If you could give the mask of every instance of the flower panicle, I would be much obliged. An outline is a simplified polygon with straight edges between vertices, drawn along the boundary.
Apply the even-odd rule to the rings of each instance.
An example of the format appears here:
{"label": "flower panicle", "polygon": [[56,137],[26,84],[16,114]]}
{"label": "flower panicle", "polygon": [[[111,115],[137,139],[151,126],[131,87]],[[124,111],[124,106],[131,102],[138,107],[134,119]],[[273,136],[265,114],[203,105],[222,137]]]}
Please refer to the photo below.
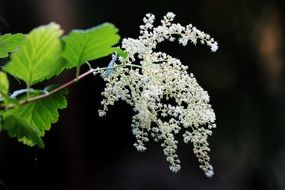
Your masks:
{"label": "flower panicle", "polygon": [[132,118],[132,132],[138,141],[134,145],[138,151],[145,151],[147,142],[152,139],[156,142],[160,142],[162,147],[171,171],[178,172],[182,166],[177,153],[178,142],[175,138],[179,132],[183,131],[184,143],[193,143],[193,151],[197,158],[200,164],[200,168],[204,171],[206,176],[211,177],[214,173],[208,154],[210,150],[207,140],[212,133],[212,129],[216,127],[215,122],[216,119],[214,111],[209,103],[210,98],[208,94],[197,82],[193,74],[187,72],[188,67],[182,64],[180,60],[160,51],[154,51],[157,45],[165,40],[173,41],[178,37],[178,42],[183,45],[187,45],[188,42],[206,44],[214,51],[218,50],[218,45],[216,41],[207,34],[197,29],[191,25],[183,26],[178,23],[173,23],[175,17],[174,13],[169,12],[165,15],[161,21],[161,25],[154,27],[155,16],[152,14],[147,14],[143,19],[144,25],[140,25],[140,36],[137,38],[125,38],[122,42],[122,48],[128,53],[128,57],[123,59],[120,56],[119,60],[124,62],[125,67],[117,67],[110,76],[103,78],[106,82],[106,86],[102,95],[104,98],[101,103],[103,107],[99,112],[99,116],[104,116],[108,110],[108,107],[114,105],[118,100],[122,100],[129,104],[134,110],[135,114]]}

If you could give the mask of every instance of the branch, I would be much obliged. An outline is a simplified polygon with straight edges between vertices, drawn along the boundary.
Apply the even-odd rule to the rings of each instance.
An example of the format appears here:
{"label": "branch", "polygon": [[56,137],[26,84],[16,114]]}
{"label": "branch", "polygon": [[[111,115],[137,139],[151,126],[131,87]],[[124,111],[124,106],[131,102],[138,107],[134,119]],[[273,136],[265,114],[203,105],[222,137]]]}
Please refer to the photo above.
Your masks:
{"label": "branch", "polygon": [[84,78],[90,74],[98,70],[99,69],[92,69],[80,75],[74,79],[60,86],[49,92],[48,93],[37,96],[21,101],[20,102],[19,104],[22,105],[26,104],[39,100],[46,98],[70,86],[75,83]]}
{"label": "branch", "polygon": [[51,91],[45,94],[44,94],[30,98],[20,101],[18,105],[12,105],[5,107],[0,107],[0,111],[2,109],[6,109],[6,110],[14,108],[19,105],[23,105],[34,102],[39,100],[44,99],[64,89],[65,88],[69,87],[75,83],[76,83],[80,80],[93,73],[101,70],[111,69],[107,67],[102,67],[104,68],[90,69],[90,70],[86,72],[81,74],[72,80],[65,83]]}
{"label": "branch", "polygon": [[[20,101],[18,105],[12,105],[5,107],[0,107],[0,111],[2,109],[6,109],[6,110],[14,108],[19,105],[23,105],[34,102],[39,100],[44,99],[64,89],[65,88],[69,87],[80,80],[91,74],[95,72],[101,71],[102,70],[113,69],[123,66],[121,65],[117,65],[113,67],[109,67],[95,68],[97,69],[90,68],[90,70],[77,76],[72,80],[65,83],[51,91],[45,94],[44,94],[30,98]],[[128,64],[124,66],[127,66],[141,68],[142,68],[141,66],[132,64]]]}

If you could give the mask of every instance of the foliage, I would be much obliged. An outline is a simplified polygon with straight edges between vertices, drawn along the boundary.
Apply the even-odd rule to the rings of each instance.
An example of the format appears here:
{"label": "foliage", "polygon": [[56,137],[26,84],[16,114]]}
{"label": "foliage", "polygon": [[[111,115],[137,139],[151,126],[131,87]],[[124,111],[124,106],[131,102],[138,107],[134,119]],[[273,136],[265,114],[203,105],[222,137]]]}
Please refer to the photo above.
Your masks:
{"label": "foliage", "polygon": [[0,98],[2,94],[4,95],[8,94],[9,86],[9,82],[7,76],[4,72],[0,72]]}
{"label": "foliage", "polygon": [[[68,91],[65,89],[40,101],[36,101],[25,105],[20,105],[13,109],[8,110],[3,114],[4,122],[4,127],[8,132],[9,136],[15,135],[15,130],[22,130],[18,128],[20,128],[22,123],[25,124],[24,127],[25,133],[33,135],[31,139],[25,135],[22,137],[17,136],[21,142],[28,145],[32,146],[36,144],[41,147],[43,147],[42,142],[38,140],[40,137],[44,136],[46,130],[48,130],[51,128],[51,124],[56,122],[59,116],[58,109],[63,109],[67,106],[67,102],[64,96]],[[10,128],[11,122],[5,122],[8,117],[8,121],[14,118],[18,118],[16,123],[11,123],[14,125],[18,124],[12,128]]]}
{"label": "foliage", "polygon": [[17,34],[7,34],[0,36],[0,58],[4,58],[9,56],[9,53],[11,53],[15,52],[22,43],[25,37],[23,34],[19,33]]}
{"label": "foliage", "polygon": [[118,34],[117,36],[118,29],[113,25],[109,23],[107,23],[85,30],[74,30],[69,33],[68,36],[64,37],[63,40],[66,46],[63,52],[63,56],[68,62],[67,67],[70,68],[79,66],[86,62],[106,56],[114,52],[114,48],[112,46],[116,44],[120,38]]}
{"label": "foliage", "polygon": [[[33,85],[51,78],[59,74],[66,68],[78,67],[88,61],[91,61],[106,56],[113,53],[115,49],[113,47],[119,40],[118,30],[114,25],[107,23],[84,30],[73,30],[66,36],[62,36],[63,31],[58,24],[53,22],[49,24],[33,29],[29,34],[7,34],[0,36],[0,58],[4,58],[8,59],[8,63],[4,65],[0,74],[0,129],[6,130],[9,136],[17,138],[21,142],[27,145],[32,146],[36,145],[42,148],[44,147],[44,143],[42,139],[46,131],[50,130],[52,124],[57,123],[59,116],[59,110],[66,108],[67,102],[65,97],[67,90],[64,85],[59,87],[54,85],[42,88],[44,90],[32,89]],[[13,92],[9,92],[9,81],[7,75],[8,74],[25,82],[26,88],[17,90]]]}
{"label": "foliage", "polygon": [[58,61],[61,54],[62,49],[62,45],[60,39],[63,32],[57,24],[51,22],[51,24],[44,26],[39,27],[31,31],[26,37],[20,49],[12,55],[12,59],[8,64],[4,66],[4,70],[15,77],[20,79],[26,82],[27,86],[30,86],[38,82],[42,81],[51,77],[59,70],[61,65],[59,61]]}

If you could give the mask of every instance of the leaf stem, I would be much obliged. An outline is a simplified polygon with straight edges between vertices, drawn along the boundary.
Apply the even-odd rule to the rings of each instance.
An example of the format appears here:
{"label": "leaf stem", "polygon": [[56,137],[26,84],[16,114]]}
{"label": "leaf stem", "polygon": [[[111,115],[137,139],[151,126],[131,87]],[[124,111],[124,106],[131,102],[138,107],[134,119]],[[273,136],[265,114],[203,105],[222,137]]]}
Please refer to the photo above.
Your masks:
{"label": "leaf stem", "polygon": [[26,92],[28,99],[30,96],[30,86],[31,85],[27,84],[27,92]]}
{"label": "leaf stem", "polygon": [[84,62],[87,64],[90,70],[93,69],[91,65],[88,61]]}
{"label": "leaf stem", "polygon": [[[103,67],[101,68],[91,69],[84,73],[80,74],[75,78],[72,80],[67,82],[51,91],[44,94],[23,100],[19,102],[19,105],[23,105],[37,101],[48,97],[64,89],[65,88],[69,87],[75,83],[76,83],[80,80],[93,73],[99,71],[109,69],[111,69],[107,67]],[[17,107],[14,105],[9,105],[11,106],[7,106],[6,109],[11,109]]]}
{"label": "leaf stem", "polygon": [[76,78],[75,79],[77,80],[80,74],[80,65],[76,67]]}
{"label": "leaf stem", "polygon": [[[69,87],[75,83],[89,75],[99,71],[110,69],[114,69],[119,67],[123,67],[121,65],[117,65],[111,68],[109,67],[103,67],[94,69],[92,68],[86,72],[81,74],[79,73],[78,74],[75,78],[70,81],[67,82],[56,88],[51,91],[41,95],[30,98],[29,97],[26,99],[19,102],[19,105],[23,105],[34,102],[39,100],[44,99],[64,89],[65,88]],[[131,64],[126,64],[125,67],[128,66],[132,67],[143,68],[142,66]],[[16,105],[9,105],[4,109],[11,109],[16,107]],[[79,67],[77,69],[78,71],[76,72],[79,72]],[[3,108],[1,107],[0,107],[1,110]]]}
{"label": "leaf stem", "polygon": [[108,68],[100,68],[96,69],[91,69],[88,71],[84,73],[79,75],[75,78],[72,80],[67,82],[51,91],[45,94],[44,94],[30,98],[26,99],[27,100],[20,101],[20,103],[18,104],[22,105],[33,102],[39,100],[43,99],[52,95],[70,86],[89,75],[90,74],[97,71],[106,69]]}

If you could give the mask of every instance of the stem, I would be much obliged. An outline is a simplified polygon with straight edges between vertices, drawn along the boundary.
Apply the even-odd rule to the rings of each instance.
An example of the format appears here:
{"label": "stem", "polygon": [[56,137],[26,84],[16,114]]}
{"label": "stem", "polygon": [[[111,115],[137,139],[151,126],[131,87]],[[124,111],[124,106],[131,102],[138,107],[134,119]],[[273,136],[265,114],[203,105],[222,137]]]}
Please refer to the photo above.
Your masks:
{"label": "stem", "polygon": [[131,64],[126,64],[126,66],[134,67],[139,68],[141,68],[142,70],[143,67],[139,65]]}
{"label": "stem", "polygon": [[[84,73],[79,75],[75,78],[72,80],[67,82],[51,91],[45,94],[44,94],[30,98],[23,100],[19,102],[19,105],[23,105],[37,101],[48,97],[70,86],[89,75],[93,73],[93,72],[97,72],[97,71],[109,69],[108,67],[101,67],[103,68],[91,69]],[[6,110],[11,109],[16,107],[16,105],[11,105],[6,107]],[[4,107],[0,107],[1,109]]]}
{"label": "stem", "polygon": [[91,64],[87,61],[84,63],[86,63],[91,71],[92,67]]}
{"label": "stem", "polygon": [[79,75],[74,79],[64,84],[45,94],[44,94],[34,97],[21,101],[19,104],[22,105],[33,102],[39,100],[43,99],[52,95],[70,86],[75,83],[84,78],[90,74],[97,71],[104,70],[108,69],[108,67],[102,67],[104,68],[91,69],[88,71],[80,75]]}
{"label": "stem", "polygon": [[52,95],[62,90],[63,89],[68,87],[77,82],[83,78],[94,72],[95,68],[94,70],[90,70],[78,76],[74,79],[60,86],[49,92],[48,93],[33,97],[34,98],[30,98],[22,101],[21,100],[19,104],[22,105],[33,102],[39,100],[43,99]]}
{"label": "stem", "polygon": [[80,74],[80,66],[77,66],[76,69],[76,78],[77,80]]}
{"label": "stem", "polygon": [[[78,76],[72,80],[65,83],[51,91],[47,93],[37,96],[30,98],[29,97],[26,99],[19,102],[19,105],[23,105],[37,101],[48,97],[70,86],[89,75],[93,73],[98,71],[110,69],[114,69],[119,67],[123,67],[120,65],[116,65],[118,66],[110,67],[105,67],[93,69],[92,68],[88,71],[84,73],[80,74],[79,71],[79,67],[77,67],[77,70]],[[139,68],[143,68],[142,66],[131,64],[126,64],[125,66],[135,67]],[[6,110],[11,109],[16,107],[16,105],[8,105],[6,108]],[[3,108],[1,107],[0,107],[1,109]]]}
{"label": "stem", "polygon": [[30,96],[30,86],[31,85],[27,84],[27,94],[26,92],[28,99]]}

